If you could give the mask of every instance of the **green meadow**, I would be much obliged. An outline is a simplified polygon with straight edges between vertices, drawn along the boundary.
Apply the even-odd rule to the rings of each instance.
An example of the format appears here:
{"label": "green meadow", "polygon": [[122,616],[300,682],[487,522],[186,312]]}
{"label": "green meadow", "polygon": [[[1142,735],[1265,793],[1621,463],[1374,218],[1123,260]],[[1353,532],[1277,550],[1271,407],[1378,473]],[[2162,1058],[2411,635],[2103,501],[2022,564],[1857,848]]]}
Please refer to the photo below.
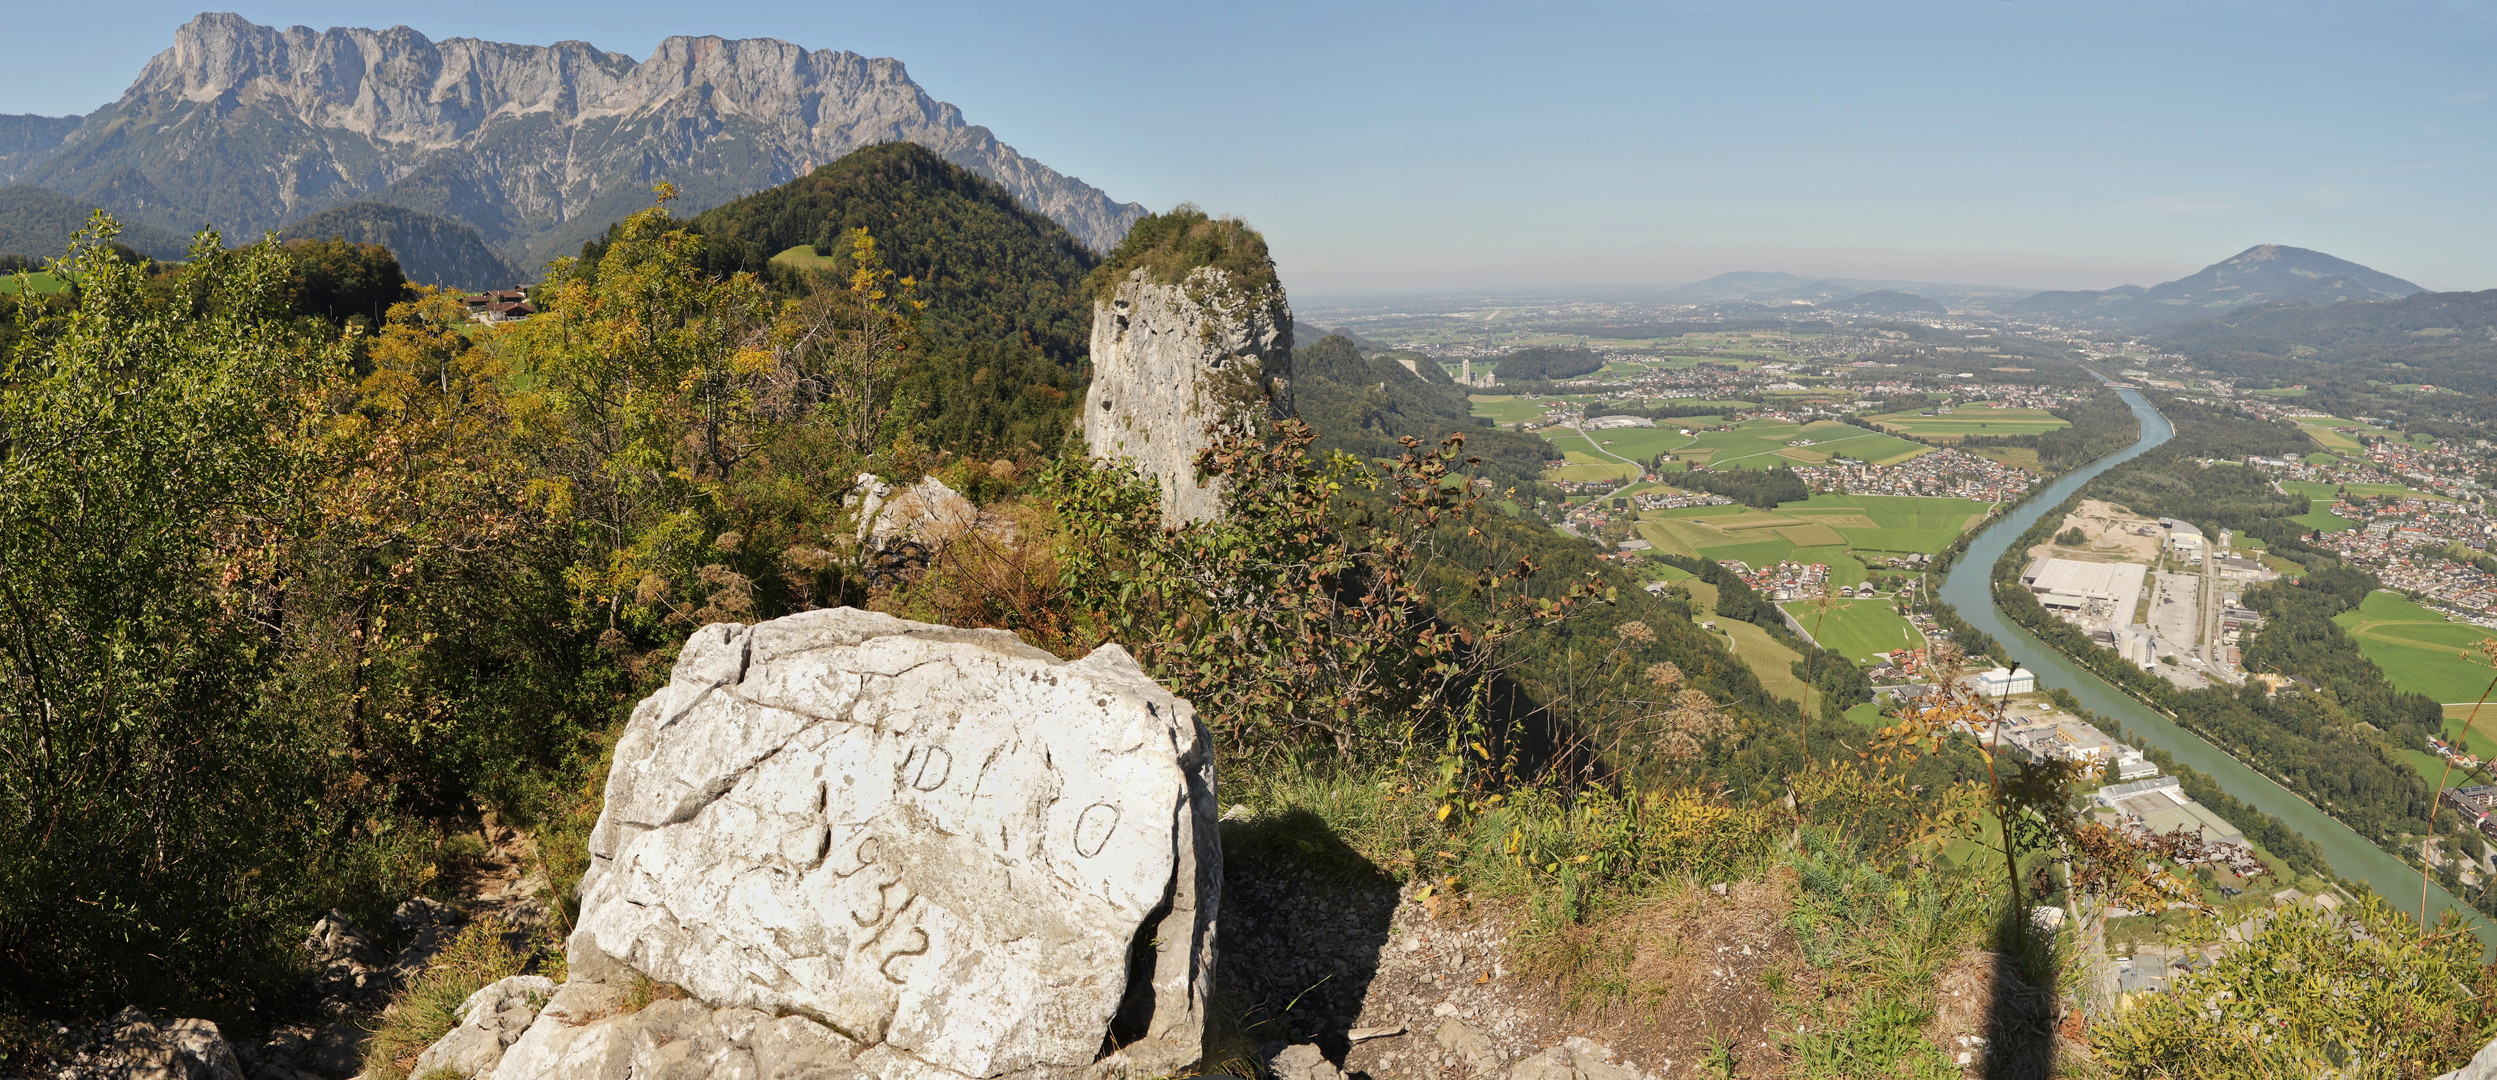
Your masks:
{"label": "green meadow", "polygon": [[[2423,694],[2443,703],[2476,701],[2497,673],[2474,648],[2480,641],[2497,637],[2497,631],[2451,620],[2396,593],[2381,590],[2368,596],[2357,609],[2335,616],[2335,621],[2355,639],[2362,654],[2378,665],[2397,688]],[[2484,724],[2497,716],[2497,710],[2482,714]]]}
{"label": "green meadow", "polygon": [[[1676,428],[1661,426],[1654,428],[1625,428],[1588,430],[1585,437],[1601,445],[1604,451],[1644,463],[1666,451],[1691,442],[1691,437],[1679,435]],[[1547,433],[1545,437],[1565,449],[1586,443],[1574,431],[1564,428]]]}
{"label": "green meadow", "polygon": [[1654,512],[1637,526],[1638,534],[1666,553],[1717,560],[1737,560],[1756,566],[1789,560],[1830,565],[1833,584],[1852,585],[1864,580],[1869,570],[1856,552],[1891,554],[1937,553],[1982,517],[1989,504],[1970,500],[1920,497],[1822,494],[1769,511],[1740,506],[1692,507]]}
{"label": "green meadow", "polygon": [[1803,658],[1799,652],[1780,643],[1764,629],[1746,621],[1712,615],[1718,593],[1715,586],[1695,578],[1683,583],[1695,600],[1696,621],[1713,621],[1721,638],[1735,657],[1752,669],[1766,691],[1772,695],[1800,704],[1808,704],[1813,692],[1805,682],[1794,674],[1793,665]]}
{"label": "green meadow", "polygon": [[1509,395],[1478,395],[1468,395],[1472,406],[1472,415],[1490,418],[1498,424],[1513,426],[1519,423],[1539,419],[1547,411],[1542,402],[1546,398]]}
{"label": "green meadow", "polygon": [[2355,421],[2337,417],[2305,417],[2295,419],[2294,423],[2305,433],[2327,451],[2356,454],[2363,449],[2357,441],[2348,435],[2331,429],[2338,427],[2365,427]]}
{"label": "green meadow", "polygon": [[1820,600],[1799,600],[1782,606],[1822,647],[1842,654],[1859,663],[1871,663],[1877,654],[1897,649],[1922,647],[1924,639],[1905,618],[1895,612],[1891,598],[1830,600],[1825,611]]}
{"label": "green meadow", "polygon": [[1928,447],[1882,433],[1832,421],[1817,421],[1805,426],[1781,420],[1755,419],[1725,428],[1703,431],[1673,451],[1676,461],[1715,468],[1771,469],[1780,465],[1818,465],[1838,455],[1883,464],[1894,464],[1930,451]]}
{"label": "green meadow", "polygon": [[[43,272],[32,272],[27,274],[24,289],[36,294],[49,294],[62,292],[66,284],[51,274]],[[17,275],[0,275],[0,294],[12,294],[20,291],[21,285]]]}
{"label": "green meadow", "polygon": [[2338,500],[2334,485],[2308,481],[2286,481],[2281,485],[2284,490],[2294,494],[2304,494],[2310,501],[2310,510],[2306,513],[2289,519],[2309,529],[2330,533],[2350,530],[2358,527],[2359,523],[2339,516],[2331,512],[2331,508]]}
{"label": "green meadow", "polygon": [[1917,412],[1904,412],[1868,417],[1870,421],[1887,429],[1921,437],[1954,438],[1972,435],[2030,435],[2069,426],[2069,422],[2042,409],[2001,409],[1986,407],[1955,408],[1947,415],[1924,416]]}

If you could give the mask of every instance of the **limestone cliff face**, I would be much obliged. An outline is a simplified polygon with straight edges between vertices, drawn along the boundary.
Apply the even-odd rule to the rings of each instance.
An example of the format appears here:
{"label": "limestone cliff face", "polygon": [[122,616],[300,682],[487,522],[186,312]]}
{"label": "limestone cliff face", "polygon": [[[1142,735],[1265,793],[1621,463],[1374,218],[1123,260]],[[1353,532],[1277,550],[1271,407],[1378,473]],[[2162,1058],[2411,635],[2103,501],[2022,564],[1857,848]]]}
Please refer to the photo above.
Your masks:
{"label": "limestone cliff face", "polygon": [[1220,485],[1198,482],[1196,454],[1214,440],[1207,429],[1234,430],[1293,415],[1291,380],[1292,318],[1287,299],[1279,285],[1248,292],[1236,287],[1223,270],[1202,266],[1176,285],[1152,282],[1140,268],[1119,283],[1110,298],[1096,304],[1091,349],[1094,373],[1084,408],[1084,428],[1091,455],[1104,461],[1127,459],[1162,486],[1165,518],[1202,522],[1221,510]]}
{"label": "limestone cliff face", "polygon": [[434,41],[411,29],[274,29],[228,14],[202,14],[183,27],[119,100],[83,119],[72,133],[46,128],[0,146],[13,176],[76,196],[118,194],[133,204],[152,198],[168,224],[187,229],[205,220],[240,238],[346,201],[373,198],[472,224],[507,254],[529,263],[569,252],[624,214],[647,205],[652,183],[675,182],[690,210],[787,181],[866,145],[911,141],[992,179],[1099,251],[1113,247],[1143,211],[1025,157],[914,84],[900,62],[764,39],[668,38],[644,61],[575,41],[536,47],[463,38]]}

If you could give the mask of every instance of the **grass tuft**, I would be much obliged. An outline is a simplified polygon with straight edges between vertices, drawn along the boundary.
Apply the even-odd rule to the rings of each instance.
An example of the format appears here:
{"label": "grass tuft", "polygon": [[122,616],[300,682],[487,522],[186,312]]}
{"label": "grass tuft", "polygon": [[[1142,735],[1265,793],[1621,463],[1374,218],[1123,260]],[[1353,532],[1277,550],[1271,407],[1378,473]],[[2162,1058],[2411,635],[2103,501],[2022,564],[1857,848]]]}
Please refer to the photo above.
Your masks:
{"label": "grass tuft", "polygon": [[[363,1080],[405,1080],[420,1053],[458,1024],[458,1010],[469,996],[491,983],[526,971],[530,956],[512,947],[507,937],[509,927],[491,916],[471,923],[407,986],[402,989],[383,1013],[364,1048]],[[420,1080],[434,1080],[430,1072]]]}

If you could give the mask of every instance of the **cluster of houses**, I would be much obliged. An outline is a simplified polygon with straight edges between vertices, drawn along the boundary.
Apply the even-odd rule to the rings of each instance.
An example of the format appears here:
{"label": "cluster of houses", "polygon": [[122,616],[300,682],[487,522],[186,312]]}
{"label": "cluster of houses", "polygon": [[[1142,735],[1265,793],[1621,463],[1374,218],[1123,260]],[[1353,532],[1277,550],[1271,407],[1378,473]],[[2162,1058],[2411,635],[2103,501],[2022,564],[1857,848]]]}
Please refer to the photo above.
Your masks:
{"label": "cluster of houses", "polygon": [[1827,587],[1829,568],[1826,564],[1787,561],[1754,569],[1739,560],[1720,560],[1720,564],[1736,573],[1755,591],[1773,601],[1817,598],[1823,595]]}
{"label": "cluster of houses", "polygon": [[1850,494],[1898,495],[1955,497],[1989,502],[2012,501],[2025,494],[2038,478],[2028,472],[1964,451],[1944,447],[1889,466],[1849,460],[1836,460],[1824,465],[1795,467],[1796,471],[1814,491]]}
{"label": "cluster of houses", "polygon": [[488,325],[524,319],[536,312],[531,306],[525,289],[517,287],[509,290],[494,290],[478,294],[465,295],[461,298],[470,320]]}
{"label": "cluster of houses", "polygon": [[2497,786],[2480,785],[2447,789],[2440,795],[2444,802],[2463,815],[2465,821],[2470,821],[2484,835],[2497,839],[2497,818],[2492,818],[2492,812],[2497,812]]}
{"label": "cluster of houses", "polygon": [[2457,541],[2473,549],[2487,549],[2497,527],[2480,504],[2409,498],[2376,500],[2343,498],[2333,508],[2334,515],[2364,523],[2360,529],[2324,534],[2310,541],[2374,572],[2388,587],[2419,596],[2423,601],[2482,620],[2497,612],[2497,578],[2475,565],[2434,553]]}

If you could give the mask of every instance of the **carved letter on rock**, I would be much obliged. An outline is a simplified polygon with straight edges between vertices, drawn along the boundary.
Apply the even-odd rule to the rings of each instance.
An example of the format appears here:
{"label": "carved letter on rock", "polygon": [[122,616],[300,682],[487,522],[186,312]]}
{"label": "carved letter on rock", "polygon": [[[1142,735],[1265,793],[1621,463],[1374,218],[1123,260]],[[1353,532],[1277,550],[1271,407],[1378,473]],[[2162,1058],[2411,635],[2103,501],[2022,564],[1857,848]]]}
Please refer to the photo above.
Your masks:
{"label": "carved letter on rock", "polygon": [[[626,968],[682,989],[705,1005],[811,1018],[863,1046],[857,1068],[891,1078],[1074,1078],[1120,1071],[1169,1072],[1198,1057],[1220,875],[1210,743],[1189,706],[1150,681],[1116,645],[1065,663],[1000,631],[960,631],[841,608],[747,626],[706,626],[684,649],[671,685],[643,703],[618,743],[571,948],[576,974]],[[1132,982],[1150,984],[1144,1033],[1105,1059],[1105,1038]],[[1139,966],[1129,967],[1138,940],[1161,942]]]}

